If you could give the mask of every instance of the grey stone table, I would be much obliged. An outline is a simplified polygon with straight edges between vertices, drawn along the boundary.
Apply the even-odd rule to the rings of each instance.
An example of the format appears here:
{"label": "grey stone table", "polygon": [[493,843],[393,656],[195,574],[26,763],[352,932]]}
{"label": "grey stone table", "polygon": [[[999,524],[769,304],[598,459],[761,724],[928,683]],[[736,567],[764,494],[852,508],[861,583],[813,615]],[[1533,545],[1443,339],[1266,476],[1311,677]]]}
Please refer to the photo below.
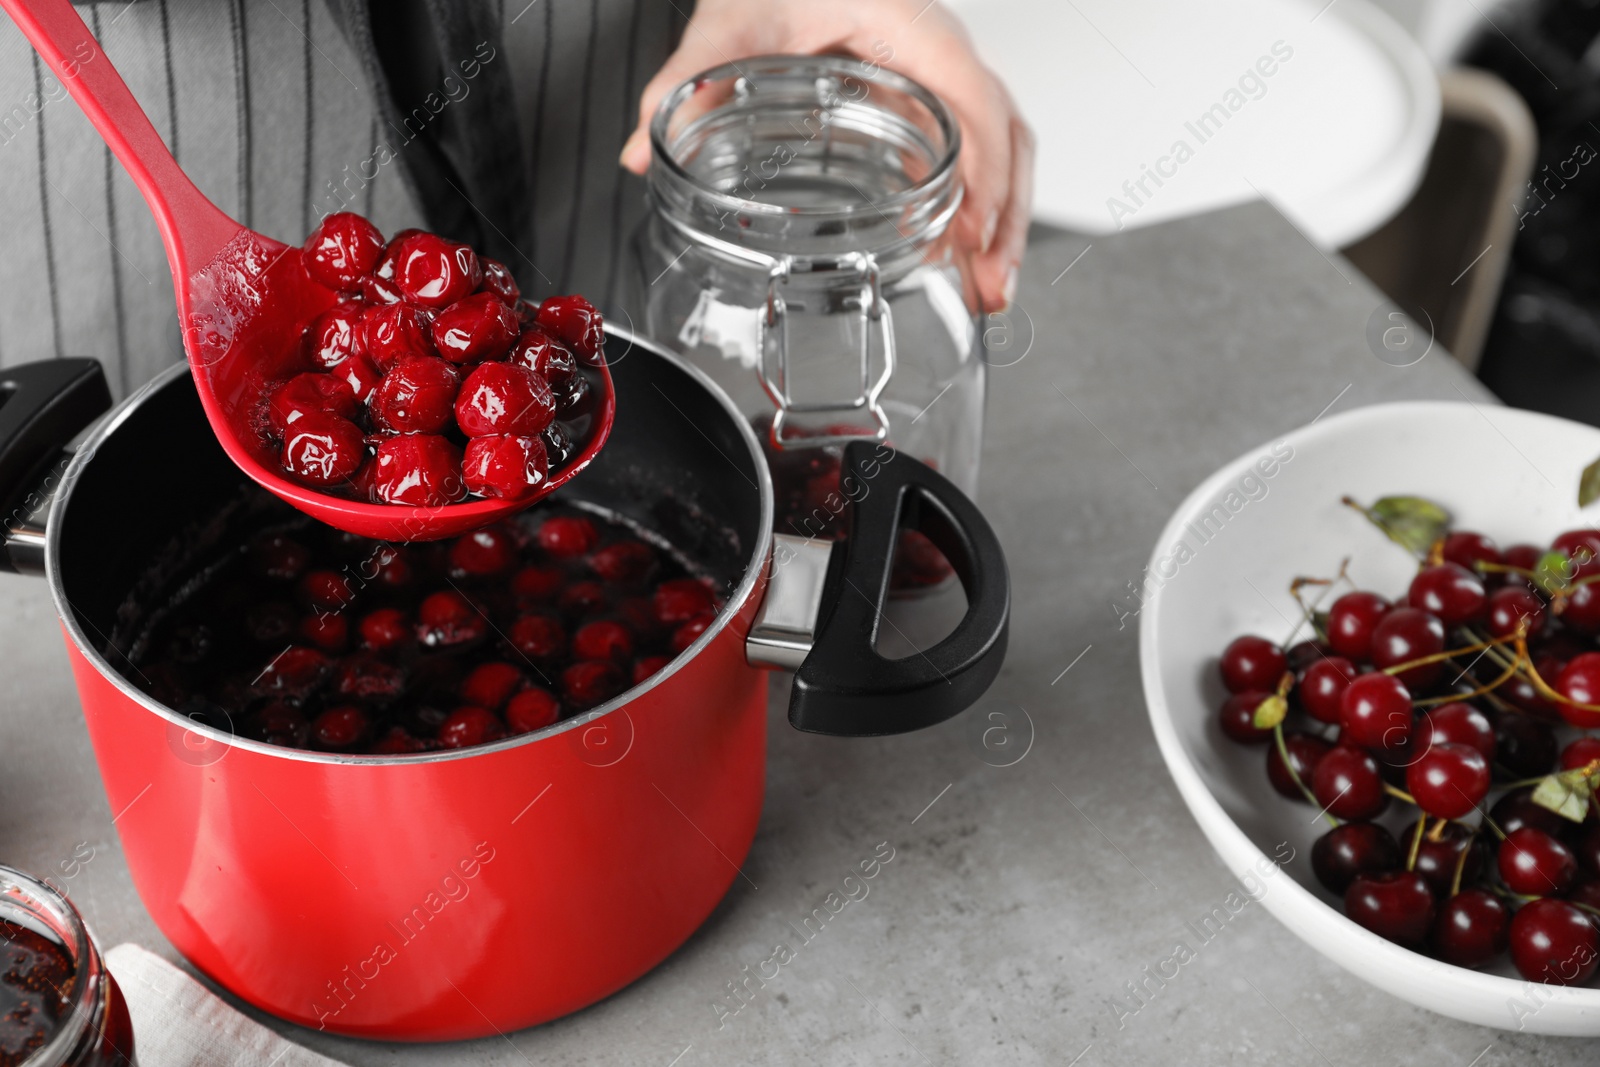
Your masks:
{"label": "grey stone table", "polygon": [[[1320,957],[1259,908],[1248,908],[1136,1014],[1112,1004],[1233,886],[1169,783],[1148,727],[1138,680],[1136,627],[1117,610],[1170,510],[1216,465],[1325,411],[1402,397],[1486,396],[1440,351],[1403,370],[1376,359],[1364,336],[1380,297],[1349,265],[1323,257],[1271,208],[1257,205],[1096,241],[1037,232],[1005,349],[993,374],[982,500],[1011,558],[1015,601],[1010,658],[988,699],[1022,706],[1035,726],[1025,756],[1009,767],[973,743],[969,715],[906,738],[845,741],[796,734],[785,725],[783,682],[774,683],[766,808],[745,872],[704,927],[653,973],[606,1001],[552,1025],[446,1048],[348,1041],[273,1023],[295,1040],[354,1064],[635,1064],[684,1067],[746,1063],[1115,1065],[1268,1063],[1490,1065],[1593,1063],[1593,1044],[1502,1033],[1436,1017],[1377,991]],[[5,697],[0,719],[0,861],[45,874],[90,847],[94,851],[67,886],[106,946],[130,939],[176,958],[141,908],[126,874],[43,582],[10,577],[0,582]],[[736,1014],[727,993],[807,914],[883,841],[894,851],[864,898],[847,906]],[[916,641],[929,619],[897,607],[901,627]]]}

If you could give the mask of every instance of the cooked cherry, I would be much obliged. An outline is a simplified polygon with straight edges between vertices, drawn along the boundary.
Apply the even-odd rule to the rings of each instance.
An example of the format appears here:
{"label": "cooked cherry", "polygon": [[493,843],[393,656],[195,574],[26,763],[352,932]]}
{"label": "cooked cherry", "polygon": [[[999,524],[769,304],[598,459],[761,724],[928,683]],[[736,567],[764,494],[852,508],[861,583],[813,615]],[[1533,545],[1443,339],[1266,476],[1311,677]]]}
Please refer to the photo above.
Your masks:
{"label": "cooked cherry", "polygon": [[1258,728],[1254,722],[1256,709],[1273,694],[1262,691],[1249,691],[1241,693],[1230,694],[1222,704],[1219,714],[1219,721],[1224,734],[1234,741],[1247,744],[1262,743],[1273,739],[1273,730]]}
{"label": "cooked cherry", "polygon": [[1372,672],[1353,679],[1344,690],[1341,700],[1342,741],[1375,749],[1398,749],[1409,740],[1413,726],[1413,707],[1410,692],[1399,678],[1379,672]]}
{"label": "cooked cherry", "polygon": [[673,631],[670,644],[674,654],[680,654],[687,650],[710,626],[715,620],[715,614],[709,611],[700,614],[676,627]]}
{"label": "cooked cherry", "polygon": [[597,549],[590,555],[588,562],[590,569],[604,581],[621,585],[635,585],[648,579],[656,566],[656,552],[651,546],[641,541],[629,539],[615,542]]}
{"label": "cooked cherry", "polygon": [[1550,836],[1560,836],[1570,824],[1556,813],[1532,800],[1532,786],[1526,786],[1508,792],[1498,799],[1490,811],[1490,819],[1508,836],[1523,827],[1532,827]]}
{"label": "cooked cherry", "polygon": [[346,750],[356,745],[364,736],[368,727],[367,715],[357,706],[343,705],[326,710],[311,723],[311,738],[319,748],[337,751]]}
{"label": "cooked cherry", "polygon": [[363,617],[359,625],[363,646],[375,650],[385,650],[399,647],[409,642],[412,636],[412,628],[404,612],[394,608],[382,608],[374,611]]}
{"label": "cooked cherry", "polygon": [[354,396],[363,404],[370,404],[383,375],[372,360],[366,356],[358,354],[350,357],[330,370],[330,375],[344,381],[351,389]]}
{"label": "cooked cherry", "polygon": [[519,570],[512,578],[512,591],[519,599],[532,600],[547,600],[555,596],[565,582],[565,577],[562,571],[554,567],[531,565]]}
{"label": "cooked cherry", "polygon": [[345,483],[355,476],[366,456],[364,436],[358,427],[348,420],[326,412],[306,411],[293,414],[285,428],[281,461],[285,470],[301,481],[314,486],[329,486]]}
{"label": "cooked cherry", "polygon": [[608,661],[581,660],[566,667],[561,676],[563,692],[568,703],[580,710],[591,708],[616,696],[627,688],[627,680],[617,665]]}
{"label": "cooked cherry", "polygon": [[348,645],[349,629],[348,621],[342,614],[332,613],[314,613],[303,618],[299,628],[300,636],[309,643],[327,652],[340,652]]}
{"label": "cooked cherry", "polygon": [[572,351],[541,328],[531,327],[522,331],[507,357],[508,362],[532,370],[546,379],[553,389],[564,391],[575,378],[577,371],[577,363]]}
{"label": "cooked cherry", "polygon": [[1557,760],[1557,741],[1549,724],[1522,714],[1501,714],[1496,724],[1496,762],[1510,771],[1515,778],[1529,778],[1546,774]]}
{"label": "cooked cherry", "polygon": [[[1304,733],[1286,732],[1284,747],[1288,753],[1295,773],[1306,788],[1310,789],[1314,769],[1333,747],[1320,737]],[[1295,784],[1295,780],[1283,762],[1278,746],[1274,744],[1266,749],[1266,765],[1269,782],[1279,794],[1294,800],[1305,801],[1305,793]]]}
{"label": "cooked cherry", "polygon": [[349,700],[377,704],[386,704],[401,696],[405,688],[406,678],[402,669],[371,654],[357,653],[342,660],[334,672],[333,689],[337,694]]}
{"label": "cooked cherry", "polygon": [[472,437],[495,435],[535,436],[548,427],[555,416],[555,399],[548,385],[540,375],[526,368],[507,363],[484,363],[470,371],[462,385],[454,407],[456,421],[462,432]]}
{"label": "cooked cherry", "polygon": [[537,535],[539,546],[551,556],[558,559],[573,559],[587,554],[598,543],[599,535],[593,521],[583,516],[557,515],[547,519],[540,525]]}
{"label": "cooked cherry", "polygon": [[1222,681],[1228,690],[1235,693],[1250,690],[1274,691],[1287,668],[1287,658],[1277,644],[1250,634],[1233,639],[1223,652],[1219,664]]}
{"label": "cooked cherry", "polygon": [[459,696],[464,703],[498,711],[524,683],[523,673],[515,665],[501,661],[492,661],[479,665],[469,672],[460,685]]}
{"label": "cooked cherry", "polygon": [[667,666],[671,661],[669,657],[663,656],[647,656],[635,661],[632,668],[632,678],[634,686],[640,684]]}
{"label": "cooked cherry", "polygon": [[[662,624],[670,626],[688,621],[696,616],[714,609],[715,601],[710,589],[700,580],[689,578],[667,580],[658,586],[653,597],[653,604],[657,618]],[[1273,689],[1277,683],[1273,678]]]}
{"label": "cooked cherry", "polygon": [[253,540],[250,547],[250,554],[254,570],[263,577],[277,581],[287,581],[297,579],[310,561],[310,552],[303,544],[284,534],[278,533],[267,533]]}
{"label": "cooked cherry", "polygon": [[1304,710],[1319,721],[1335,724],[1341,723],[1342,697],[1357,673],[1354,664],[1342,656],[1328,656],[1316,660],[1304,669],[1295,692]]}
{"label": "cooked cherry", "polygon": [[457,301],[438,313],[432,324],[431,335],[434,346],[442,357],[454,363],[463,364],[496,359],[504,355],[518,338],[518,324],[510,308],[494,293],[480,292]]}
{"label": "cooked cherry", "polygon": [[1434,744],[1414,760],[1407,769],[1406,778],[1408,791],[1424,811],[1438,818],[1457,819],[1476,809],[1486,796],[1490,785],[1490,765],[1478,749],[1468,745],[1447,742]]}
{"label": "cooked cherry", "polygon": [[1345,893],[1345,913],[1359,925],[1389,940],[1408,946],[1420,945],[1428,936],[1434,924],[1435,910],[1434,898],[1424,879],[1414,872],[1391,871],[1380,873],[1357,875]]}
{"label": "cooked cherry", "polygon": [[245,735],[267,743],[288,747],[304,747],[309,739],[310,725],[302,712],[280,701],[275,701],[266,705],[242,724]]}
{"label": "cooked cherry", "polygon": [[281,645],[297,627],[297,615],[289,605],[276,600],[251,606],[246,613],[244,622],[245,632],[255,642],[266,645]]}
{"label": "cooked cherry", "polygon": [[394,280],[401,293],[411,302],[433,309],[444,309],[474,292],[483,279],[482,269],[476,253],[469,247],[432,234],[419,233],[391,242],[394,253]]}
{"label": "cooked cherry", "polygon": [[362,299],[368,304],[374,306],[389,306],[403,301],[404,297],[392,277],[384,278],[374,274],[362,278],[358,287]]}
{"label": "cooked cherry", "polygon": [[540,661],[551,661],[564,656],[567,650],[567,638],[565,628],[560,620],[543,614],[526,614],[518,617],[513,621],[507,636],[512,646],[529,659]]}
{"label": "cooked cherry", "polygon": [[549,459],[540,438],[508,435],[473,437],[468,443],[463,456],[463,479],[468,490],[481,496],[515,501],[530,496],[548,479]]}
{"label": "cooked cherry", "polygon": [[570,617],[583,618],[603,610],[607,604],[607,593],[603,586],[594,581],[578,581],[567,586],[558,594],[557,603],[561,610]]}
{"label": "cooked cherry", "polygon": [[631,661],[633,655],[634,643],[633,636],[625,626],[612,620],[597,620],[584,625],[577,630],[572,639],[572,652],[575,657],[588,660],[611,660],[619,662]]}
{"label": "cooked cherry", "polygon": [[1403,862],[1402,852],[1394,837],[1385,827],[1369,822],[1347,822],[1326,832],[1314,844],[1311,857],[1313,870],[1319,882],[1330,891],[1342,896],[1357,875],[1399,870]]}
{"label": "cooked cherry", "polygon": [[[1413,869],[1423,875],[1438,898],[1443,899],[1450,896],[1459,864],[1460,870],[1460,885],[1466,886],[1475,883],[1482,874],[1484,865],[1484,851],[1481,841],[1470,829],[1457,823],[1449,822],[1424,834],[1419,844]],[[1403,837],[1409,838],[1410,830]]]}
{"label": "cooked cherry", "polygon": [[360,404],[348,383],[330,374],[309,372],[294,376],[273,392],[268,404],[267,415],[272,428],[281,436],[292,417],[309,412],[326,412],[346,418],[354,418],[360,410]]}
{"label": "cooked cherry", "polygon": [[1373,630],[1390,609],[1390,604],[1386,599],[1372,592],[1356,591],[1340,596],[1330,608],[1327,625],[1328,643],[1334,651],[1357,663],[1368,659]]}
{"label": "cooked cherry", "polygon": [[[1529,636],[1537,635],[1543,628],[1546,614],[1544,601],[1525,586],[1509,585],[1496,590],[1490,596],[1488,602],[1488,629],[1492,636],[1499,637],[1509,636],[1523,627]],[[1596,605],[1600,607],[1600,597],[1596,597]]]}
{"label": "cooked cherry", "polygon": [[403,434],[437,434],[451,426],[460,381],[458,373],[449,363],[435,357],[415,357],[401,360],[383,377],[376,390],[371,407],[374,422],[380,429]]}
{"label": "cooked cherry", "polygon": [[306,334],[307,353],[312,362],[322,369],[331,369],[352,356],[365,353],[360,324],[362,309],[360,304],[342,303],[335,305],[313,320]]}
{"label": "cooked cherry", "polygon": [[446,590],[431,594],[421,602],[417,612],[417,626],[419,639],[429,647],[461,645],[480,639],[487,633],[488,623],[480,611],[460,593],[453,590]]}
{"label": "cooked cherry", "polygon": [[364,218],[351,212],[337,212],[326,216],[307,238],[302,248],[302,265],[313,280],[330,289],[349,291],[355,289],[363,277],[374,270],[385,247],[380,231]]}
{"label": "cooked cherry", "polygon": [[1329,751],[1316,763],[1309,782],[1318,804],[1338,819],[1363,820],[1374,818],[1384,810],[1388,802],[1378,764],[1366,750],[1341,743]]}
{"label": "cooked cherry", "polygon": [[469,747],[500,739],[506,735],[504,724],[491,710],[474,706],[463,706],[454,710],[439,727],[437,739],[442,747],[451,749]]}
{"label": "cooked cherry", "polygon": [[[1390,610],[1372,631],[1370,658],[1375,667],[1381,670],[1438,654],[1445,649],[1445,629],[1439,618],[1431,613],[1415,608],[1403,607]],[[1409,689],[1422,690],[1432,685],[1444,671],[1443,662],[1432,662],[1408,668],[1397,676]]]}
{"label": "cooked cherry", "polygon": [[1523,905],[1512,919],[1509,938],[1512,959],[1518,971],[1528,980],[1557,985],[1572,985],[1588,981],[1600,963],[1600,937],[1593,922],[1580,910],[1567,902],[1553,899],[1539,899]]}
{"label": "cooked cherry", "polygon": [[410,585],[413,577],[412,566],[403,552],[392,546],[387,546],[373,557],[377,564],[375,579],[381,586],[391,590],[403,589]]}
{"label": "cooked cherry", "polygon": [[297,589],[300,596],[311,608],[322,611],[340,611],[354,599],[355,593],[347,576],[341,572],[323,568],[307,572]]}
{"label": "cooked cherry", "polygon": [[1467,889],[1449,898],[1440,909],[1432,931],[1431,944],[1442,960],[1459,966],[1473,968],[1488,964],[1505,951],[1509,943],[1510,913],[1502,902],[1491,893],[1481,890]]}
{"label": "cooked cherry", "polygon": [[500,261],[480,255],[479,259],[483,273],[481,290],[495,294],[509,308],[514,308],[520,298],[520,290],[514,277],[508,268]]}
{"label": "cooked cherry", "polygon": [[1476,749],[1489,761],[1493,761],[1496,754],[1496,739],[1494,729],[1486,716],[1472,705],[1460,702],[1452,702],[1422,712],[1415,724],[1413,737],[1418,751],[1424,751],[1436,744],[1445,743],[1465,744]]}
{"label": "cooked cherry", "polygon": [[373,754],[389,755],[409,754],[428,750],[429,745],[412,734],[402,726],[396,725],[391,727],[385,735],[372,745]]}
{"label": "cooked cherry", "polygon": [[517,734],[526,733],[551,725],[559,718],[560,706],[555,697],[544,689],[530,686],[511,696],[505,712],[506,722],[512,732]]}
{"label": "cooked cherry", "polygon": [[1475,573],[1455,563],[1446,562],[1422,569],[1412,581],[1407,597],[1411,607],[1431,613],[1447,626],[1466,625],[1477,621],[1486,611],[1487,597],[1483,582]]}
{"label": "cooked cherry", "polygon": [[279,696],[294,700],[302,699],[324,678],[331,664],[329,657],[318,650],[300,646],[286,649],[274,657],[257,676],[253,687],[260,693]]}
{"label": "cooked cherry", "polygon": [[517,546],[509,531],[504,526],[490,526],[463,535],[451,543],[448,554],[448,561],[452,574],[458,577],[489,577],[509,571],[516,559]]}
{"label": "cooked cherry", "polygon": [[647,596],[632,596],[622,598],[616,605],[617,614],[637,635],[647,640],[657,636],[665,629],[656,615],[652,598]]}
{"label": "cooked cherry", "polygon": [[412,434],[392,438],[380,444],[372,465],[372,492],[379,502],[435,507],[460,500],[466,493],[460,470],[461,452],[446,439],[438,435]]}
{"label": "cooked cherry", "polygon": [[1444,539],[1442,550],[1443,559],[1478,574],[1476,566],[1480,562],[1498,564],[1502,562],[1501,554],[1493,540],[1479,533],[1467,531],[1454,531]]}
{"label": "cooked cherry", "polygon": [[600,352],[604,342],[603,320],[596,308],[580,295],[551,296],[541,303],[536,319],[537,324],[554,335],[580,355],[591,360]]}
{"label": "cooked cherry", "polygon": [[1523,895],[1561,895],[1576,881],[1578,870],[1576,858],[1569,849],[1553,836],[1531,826],[1523,826],[1508,832],[1498,851],[1498,868],[1501,878],[1509,889]]}
{"label": "cooked cherry", "polygon": [[412,357],[438,357],[431,339],[432,313],[410,304],[393,303],[369,308],[361,315],[362,334],[366,353],[380,369],[386,372],[399,362]]}

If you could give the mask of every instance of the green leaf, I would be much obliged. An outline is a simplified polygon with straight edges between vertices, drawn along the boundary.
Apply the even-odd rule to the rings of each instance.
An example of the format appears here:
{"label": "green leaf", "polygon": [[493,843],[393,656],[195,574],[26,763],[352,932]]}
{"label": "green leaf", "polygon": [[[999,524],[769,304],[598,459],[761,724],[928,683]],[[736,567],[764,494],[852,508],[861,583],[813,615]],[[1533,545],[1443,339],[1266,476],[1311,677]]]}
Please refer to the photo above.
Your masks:
{"label": "green leaf", "polygon": [[1540,589],[1548,595],[1554,595],[1566,590],[1571,581],[1571,577],[1575,570],[1570,559],[1564,553],[1552,551],[1542,556],[1533,569],[1533,580]]}
{"label": "green leaf", "polygon": [[1284,697],[1277,695],[1271,695],[1262,701],[1256,708],[1254,712],[1253,722],[1256,729],[1266,730],[1274,728],[1284,721],[1288,712],[1288,704]]}
{"label": "green leaf", "polygon": [[1580,823],[1584,821],[1596,786],[1595,776],[1588,775],[1582,767],[1572,770],[1559,772],[1545,777],[1533,791],[1532,800],[1537,804],[1571,821]]}
{"label": "green leaf", "polygon": [[1408,496],[1383,497],[1364,510],[1367,517],[1390,538],[1410,551],[1419,558],[1425,558],[1433,545],[1447,532],[1451,519],[1449,512],[1439,505],[1423,498]]}
{"label": "green leaf", "polygon": [[1578,502],[1580,507],[1586,507],[1600,498],[1600,457],[1584,468],[1581,475],[1578,491]]}

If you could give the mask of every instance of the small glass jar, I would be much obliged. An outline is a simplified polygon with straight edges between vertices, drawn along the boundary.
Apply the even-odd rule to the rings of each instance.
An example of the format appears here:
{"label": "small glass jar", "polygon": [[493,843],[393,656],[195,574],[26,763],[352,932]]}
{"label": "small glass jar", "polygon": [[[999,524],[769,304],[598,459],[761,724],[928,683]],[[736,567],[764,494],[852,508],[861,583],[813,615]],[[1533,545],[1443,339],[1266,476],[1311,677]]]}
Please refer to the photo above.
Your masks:
{"label": "small glass jar", "polygon": [[[0,1040],[0,1063],[15,1063],[25,1067],[132,1067],[135,1063],[132,1027],[126,1003],[76,908],[58,891],[24,873],[0,865],[0,953],[6,954],[0,972],[0,1009],[7,1041],[17,1039],[32,1047],[15,1048]],[[19,1009],[26,1015],[43,1014],[43,1041],[35,1046],[22,1038],[27,1022],[9,1016]]]}
{"label": "small glass jar", "polygon": [[778,530],[812,536],[838,536],[840,511],[824,501],[837,486],[838,450],[853,439],[882,440],[936,468],[970,496],[976,489],[986,388],[977,299],[968,262],[947,231],[963,194],[956,167],[961,139],[953,115],[930,91],[874,62],[849,58],[775,56],[741,60],[686,81],[666,98],[652,121],[651,212],[635,236],[638,293],[631,306],[642,309],[641,331],[708,372],[765,434],[777,492]]}

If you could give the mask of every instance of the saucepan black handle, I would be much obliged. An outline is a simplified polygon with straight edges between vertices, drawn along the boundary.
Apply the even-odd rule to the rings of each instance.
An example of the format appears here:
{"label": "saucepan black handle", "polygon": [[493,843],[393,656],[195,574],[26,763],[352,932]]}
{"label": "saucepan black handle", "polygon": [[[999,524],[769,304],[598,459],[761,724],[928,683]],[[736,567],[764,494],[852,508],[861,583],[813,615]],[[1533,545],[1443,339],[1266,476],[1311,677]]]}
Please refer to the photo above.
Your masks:
{"label": "saucepan black handle", "polygon": [[[64,358],[39,361],[0,369],[0,516],[4,516],[7,536],[29,515],[41,491],[47,493],[55,487],[47,484],[53,466],[62,461],[66,444],[112,406],[110,393],[99,361],[86,358]],[[8,553],[0,551],[0,570],[16,570]]]}
{"label": "saucepan black handle", "polygon": [[[853,442],[844,451],[840,485],[853,506],[849,537],[833,550],[811,649],[794,677],[789,714],[791,724],[802,731],[849,736],[898,734],[940,723],[975,703],[998,675],[1007,648],[1010,604],[1009,575],[1004,553],[990,525],[970,499],[939,473],[908,455],[868,442]],[[965,591],[968,609],[953,631],[934,646],[904,658],[888,659],[874,648],[901,527],[916,529],[933,542],[949,561]]]}

